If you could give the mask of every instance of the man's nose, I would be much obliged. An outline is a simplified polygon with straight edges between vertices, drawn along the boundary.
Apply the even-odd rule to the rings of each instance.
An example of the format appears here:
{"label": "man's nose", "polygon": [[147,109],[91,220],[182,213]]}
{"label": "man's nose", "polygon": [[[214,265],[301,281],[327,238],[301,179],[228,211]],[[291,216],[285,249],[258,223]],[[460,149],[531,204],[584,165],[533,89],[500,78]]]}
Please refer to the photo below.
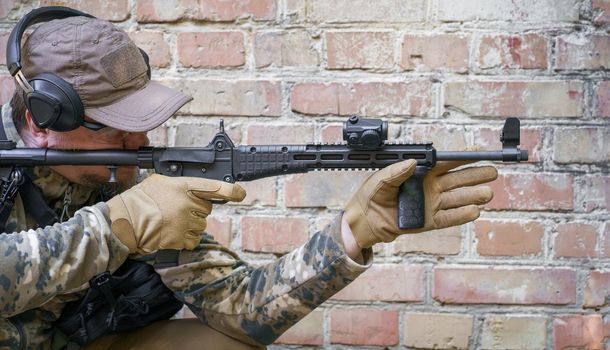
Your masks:
{"label": "man's nose", "polygon": [[148,138],[144,132],[139,132],[137,133],[129,133],[124,139],[124,148],[127,149],[137,149],[140,147],[148,146],[150,142]]}

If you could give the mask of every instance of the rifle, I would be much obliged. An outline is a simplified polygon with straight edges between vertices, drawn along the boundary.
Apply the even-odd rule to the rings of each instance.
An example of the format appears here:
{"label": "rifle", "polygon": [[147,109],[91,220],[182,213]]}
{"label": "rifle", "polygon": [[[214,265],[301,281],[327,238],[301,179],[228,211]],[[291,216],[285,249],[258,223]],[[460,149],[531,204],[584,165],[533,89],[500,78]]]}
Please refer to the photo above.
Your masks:
{"label": "rifle", "polygon": [[415,173],[399,188],[398,227],[403,229],[424,227],[424,207],[423,180],[426,173],[435,166],[437,161],[460,160],[484,160],[510,162],[519,162],[528,160],[528,151],[519,149],[520,137],[520,121],[516,118],[508,118],[505,122],[501,136],[502,150],[492,151],[436,151],[431,142],[415,144],[387,143],[388,122],[377,119],[368,119],[352,116],[343,124],[343,138],[346,143],[336,144],[275,145],[245,145],[235,146],[224,130],[224,122],[220,120],[220,130],[206,147],[198,148],[173,147],[169,148],[143,147],[137,150],[106,150],[74,151],[28,148],[17,148],[13,141],[0,141],[0,176],[3,182],[0,203],[4,203],[6,198],[15,192],[22,175],[19,169],[25,167],[63,165],[106,165],[110,170],[110,183],[116,183],[116,172],[118,166],[136,166],[142,169],[154,169],[156,173],[168,176],[187,176],[209,178],[228,182],[247,181],[278,175],[301,173],[317,170],[358,170],[379,169],[400,161],[414,158],[417,162]]}

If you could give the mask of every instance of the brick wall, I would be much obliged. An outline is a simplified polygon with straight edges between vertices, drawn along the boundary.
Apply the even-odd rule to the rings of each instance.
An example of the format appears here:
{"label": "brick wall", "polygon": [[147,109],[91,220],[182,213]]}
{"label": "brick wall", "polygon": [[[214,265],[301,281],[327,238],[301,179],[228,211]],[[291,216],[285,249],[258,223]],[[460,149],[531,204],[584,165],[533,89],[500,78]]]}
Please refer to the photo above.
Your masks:
{"label": "brick wall", "polygon": [[[392,138],[405,141],[432,140],[438,149],[459,149],[476,143],[495,150],[504,117],[521,117],[523,141],[532,158],[525,164],[497,165],[501,175],[494,184],[495,198],[475,223],[399,239],[392,244],[376,246],[376,265],[279,339],[274,348],[339,348],[528,349],[557,348],[610,349],[610,166],[610,0],[233,0],[97,0],[0,1],[0,47],[17,19],[34,6],[57,4],[76,7],[113,22],[130,32],[136,42],[150,54],[154,77],[193,95],[196,99],[164,126],[151,134],[154,143],[181,146],[206,145],[222,117],[235,143],[295,143],[340,141],[341,120],[353,113],[390,120]],[[340,172],[290,176],[245,183],[249,195],[243,204],[216,207],[209,231],[254,264],[269,261],[295,247],[334,218],[367,173]],[[0,101],[5,102],[12,92],[12,80],[3,72],[0,76]],[[1,50],[0,64],[6,64]]]}

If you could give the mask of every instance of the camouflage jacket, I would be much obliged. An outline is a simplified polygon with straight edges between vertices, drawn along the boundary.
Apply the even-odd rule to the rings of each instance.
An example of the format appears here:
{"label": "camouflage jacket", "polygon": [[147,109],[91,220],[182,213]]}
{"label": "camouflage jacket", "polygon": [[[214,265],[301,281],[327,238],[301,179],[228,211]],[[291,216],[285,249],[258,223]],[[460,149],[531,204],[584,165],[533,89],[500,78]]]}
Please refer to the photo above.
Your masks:
{"label": "camouflage jacket", "polygon": [[[72,216],[69,220],[40,229],[24,211],[21,201],[17,200],[7,224],[7,233],[0,236],[0,349],[49,349],[55,332],[52,323],[59,317],[65,303],[81,298],[88,287],[87,283],[90,278],[106,270],[115,271],[127,257],[127,249],[110,231],[108,208],[104,202],[96,203],[96,195],[92,191],[72,183],[47,168],[35,168],[36,183],[50,206],[63,210],[64,205]],[[362,273],[372,262],[371,250],[364,251],[365,265],[358,264],[347,257],[340,235],[340,219],[334,224],[315,234],[302,246],[271,263],[256,268],[241,260],[235,253],[219,244],[207,233],[194,251],[180,251],[179,266],[157,269],[165,285],[204,323],[224,333],[249,343],[269,344],[299,320]],[[3,121],[8,138],[20,140],[15,130],[5,104],[3,108]]]}

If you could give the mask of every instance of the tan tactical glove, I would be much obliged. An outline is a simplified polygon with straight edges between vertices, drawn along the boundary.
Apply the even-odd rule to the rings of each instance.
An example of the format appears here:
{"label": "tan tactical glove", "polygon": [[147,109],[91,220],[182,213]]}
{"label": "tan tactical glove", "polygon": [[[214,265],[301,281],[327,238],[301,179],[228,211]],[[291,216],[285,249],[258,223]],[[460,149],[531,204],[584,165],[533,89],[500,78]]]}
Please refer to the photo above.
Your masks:
{"label": "tan tactical glove", "polygon": [[146,254],[161,249],[193,249],[199,242],[206,227],[206,218],[212,210],[211,200],[242,201],[246,195],[245,191],[240,185],[219,181],[206,179],[186,177],[169,177],[153,174],[141,183],[107,201],[110,210],[111,228],[120,240],[134,253]]}
{"label": "tan tactical glove", "polygon": [[465,161],[452,161],[440,162],[429,172],[425,175],[423,184],[425,203],[425,224],[424,228],[400,230],[397,223],[397,214],[399,186],[415,172],[416,160],[407,160],[387,167],[371,175],[361,186],[348,203],[344,214],[358,244],[362,248],[367,248],[379,242],[392,242],[398,235],[416,233],[459,225],[475,220],[479,215],[480,211],[478,206],[489,202],[493,196],[493,191],[488,186],[470,187],[492,181],[497,178],[497,171],[493,166],[473,167],[449,172],[455,168],[471,162]]}

